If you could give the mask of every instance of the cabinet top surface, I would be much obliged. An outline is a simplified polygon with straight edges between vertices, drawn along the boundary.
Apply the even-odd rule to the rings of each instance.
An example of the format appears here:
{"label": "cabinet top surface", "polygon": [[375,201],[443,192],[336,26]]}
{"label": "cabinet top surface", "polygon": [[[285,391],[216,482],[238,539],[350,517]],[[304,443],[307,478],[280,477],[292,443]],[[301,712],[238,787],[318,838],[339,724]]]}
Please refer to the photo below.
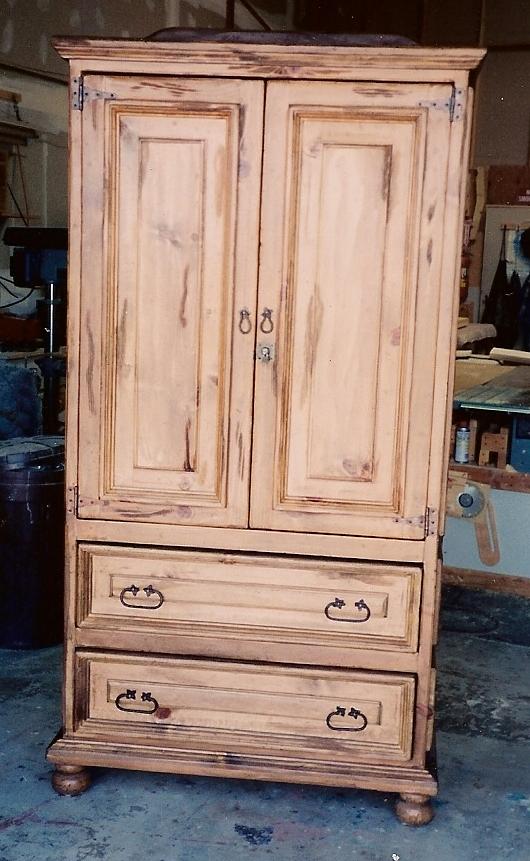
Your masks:
{"label": "cabinet top surface", "polygon": [[184,65],[188,74],[190,65],[213,64],[210,74],[236,75],[241,72],[247,76],[251,70],[254,77],[318,77],[318,70],[334,71],[341,77],[354,78],[358,70],[377,69],[416,71],[421,78],[421,71],[443,72],[445,80],[450,80],[454,71],[467,71],[477,67],[486,52],[481,48],[434,48],[415,45],[398,36],[285,33],[232,33],[169,29],[144,40],[56,37],[53,43],[59,54],[69,60],[80,61],[89,69],[98,70],[102,68],[131,71],[131,64],[160,66],[165,74],[167,64],[173,64],[176,72]]}

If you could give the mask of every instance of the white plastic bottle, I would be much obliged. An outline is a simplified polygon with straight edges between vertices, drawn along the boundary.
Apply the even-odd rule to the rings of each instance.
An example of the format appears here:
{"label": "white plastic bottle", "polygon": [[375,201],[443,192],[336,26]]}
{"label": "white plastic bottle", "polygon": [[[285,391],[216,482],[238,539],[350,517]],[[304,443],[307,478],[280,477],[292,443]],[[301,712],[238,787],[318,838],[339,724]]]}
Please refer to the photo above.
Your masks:
{"label": "white plastic bottle", "polygon": [[454,460],[458,463],[469,463],[469,457],[470,430],[466,423],[462,422],[457,428],[456,432]]}

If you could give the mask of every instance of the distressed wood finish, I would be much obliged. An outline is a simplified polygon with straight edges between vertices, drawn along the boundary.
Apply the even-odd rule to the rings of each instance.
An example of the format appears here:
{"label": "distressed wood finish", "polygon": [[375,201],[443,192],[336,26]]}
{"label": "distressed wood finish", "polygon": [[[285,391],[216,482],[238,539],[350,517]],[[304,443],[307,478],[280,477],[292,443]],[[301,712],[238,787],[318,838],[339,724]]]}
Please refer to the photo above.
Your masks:
{"label": "distressed wood finish", "polygon": [[382,48],[302,47],[293,46],[198,43],[191,44],[142,42],[125,40],[104,40],[57,38],[53,44],[62,56],[73,61],[71,67],[77,72],[79,68],[101,69],[118,68],[127,74],[142,74],[146,72],[177,75],[234,76],[260,78],[335,80],[422,81],[467,83],[468,70],[475,68],[484,56],[484,50],[464,48],[440,49],[414,47]]}
{"label": "distressed wood finish", "polygon": [[49,750],[48,757],[52,763],[74,763],[81,760],[89,766],[108,767],[185,774],[280,781],[294,783],[369,789],[382,791],[406,792],[412,786],[429,797],[437,794],[436,782],[428,769],[388,763],[384,765],[352,761],[344,763],[330,759],[325,762],[294,756],[290,758],[272,755],[265,750],[260,756],[234,752],[222,754],[215,751],[180,750],[160,744],[159,748],[151,748],[133,741],[108,739],[88,740],[77,736],[60,736]]}
{"label": "distressed wood finish", "polygon": [[410,759],[414,692],[413,677],[262,666],[153,658],[113,657],[109,655],[84,655],[79,653],[80,673],[83,679],[79,688],[78,734],[92,737],[135,738],[136,742],[157,748],[162,737],[165,746],[259,754],[265,750],[272,754],[327,760],[331,756],[338,761],[381,759],[406,761]]}
{"label": "distressed wood finish", "polygon": [[340,535],[306,534],[301,542],[299,534],[269,530],[184,526],[150,523],[108,521],[83,519],[74,521],[72,525],[78,540],[144,544],[209,549],[213,547],[225,550],[267,552],[324,557],[346,558],[408,563],[423,562],[425,547],[424,542],[416,541]]}
{"label": "distressed wood finish", "polygon": [[235,638],[240,656],[245,657],[245,639],[348,648],[365,648],[416,652],[422,569],[376,565],[249,556],[133,549],[81,544],[79,570],[85,587],[78,608],[78,625],[110,630],[137,631],[139,649],[145,633],[178,633],[198,638],[195,650],[201,652],[201,636]]}
{"label": "distressed wood finish", "polygon": [[263,86],[262,82],[141,80],[89,75],[84,81],[88,90],[114,94],[115,98],[90,99],[84,109],[82,130],[83,168],[83,254],[81,376],[87,386],[80,413],[79,508],[81,516],[243,526],[247,524],[253,364],[253,334],[239,331],[240,309],[248,309],[250,324],[254,319]]}
{"label": "distressed wood finish", "polygon": [[76,796],[82,793],[88,789],[91,783],[91,777],[88,769],[81,766],[71,765],[59,765],[55,770],[52,776],[52,785],[54,789],[59,795]]}
{"label": "distressed wood finish", "polygon": [[[439,293],[445,182],[450,124],[448,112],[423,109],[420,105],[450,99],[450,88],[332,84],[274,83],[268,87],[264,174],[272,179],[265,185],[262,209],[262,250],[260,266],[259,307],[270,307],[278,320],[273,333],[257,340],[274,346],[275,359],[257,367],[251,522],[253,527],[420,538],[425,534],[434,358],[422,350],[424,374],[417,373],[417,343],[436,339],[436,320],[429,309]],[[273,469],[271,465],[271,439],[275,440]],[[421,285],[422,303],[416,300]]]}
{"label": "distressed wood finish", "polygon": [[[88,765],[368,788],[401,794],[396,813],[407,824],[425,824],[432,814],[427,800],[437,791],[430,755],[434,718],[433,654],[440,597],[439,534],[442,530],[464,185],[472,99],[467,76],[484,54],[477,50],[226,43],[164,43],[59,39],[56,46],[70,61],[72,103],[83,77],[85,104],[70,115],[69,382],[68,386],[66,639],[63,730],[48,750],[57,791],[73,794],[89,786]],[[272,362],[263,362],[262,346],[272,348]]]}
{"label": "distressed wood finish", "polygon": [[427,824],[433,819],[434,813],[429,797],[424,795],[418,794],[402,793],[396,805],[396,814],[402,823],[416,827]]}

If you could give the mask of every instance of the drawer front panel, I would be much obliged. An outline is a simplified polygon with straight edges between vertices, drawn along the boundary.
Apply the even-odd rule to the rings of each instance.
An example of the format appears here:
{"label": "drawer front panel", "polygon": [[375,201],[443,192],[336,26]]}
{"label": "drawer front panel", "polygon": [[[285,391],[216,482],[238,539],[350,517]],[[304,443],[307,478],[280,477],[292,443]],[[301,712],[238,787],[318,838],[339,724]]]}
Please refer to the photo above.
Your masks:
{"label": "drawer front panel", "polygon": [[415,682],[412,676],[340,671],[191,660],[80,654],[78,702],[83,703],[79,731],[94,736],[101,734],[155,746],[200,747],[211,750],[238,750],[265,754],[281,750],[283,755],[329,758],[346,761],[353,758],[404,761],[410,759]]}
{"label": "drawer front panel", "polygon": [[345,563],[302,559],[114,547],[84,544],[79,546],[79,570],[85,587],[78,591],[84,596],[77,611],[80,626],[105,627],[136,632],[151,631],[199,636],[205,633],[227,637],[340,646],[344,648],[364,647],[413,652],[417,649],[421,576],[421,568],[369,563]]}

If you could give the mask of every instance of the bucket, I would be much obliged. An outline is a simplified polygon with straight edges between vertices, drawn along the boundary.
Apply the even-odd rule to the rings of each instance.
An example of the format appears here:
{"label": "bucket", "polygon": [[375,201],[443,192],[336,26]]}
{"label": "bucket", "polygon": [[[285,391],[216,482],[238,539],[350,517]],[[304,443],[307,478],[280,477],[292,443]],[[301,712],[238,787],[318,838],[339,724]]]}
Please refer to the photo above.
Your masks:
{"label": "bucket", "polygon": [[19,649],[40,648],[62,642],[63,634],[64,520],[64,438],[59,436],[33,436],[0,441],[0,648]]}

